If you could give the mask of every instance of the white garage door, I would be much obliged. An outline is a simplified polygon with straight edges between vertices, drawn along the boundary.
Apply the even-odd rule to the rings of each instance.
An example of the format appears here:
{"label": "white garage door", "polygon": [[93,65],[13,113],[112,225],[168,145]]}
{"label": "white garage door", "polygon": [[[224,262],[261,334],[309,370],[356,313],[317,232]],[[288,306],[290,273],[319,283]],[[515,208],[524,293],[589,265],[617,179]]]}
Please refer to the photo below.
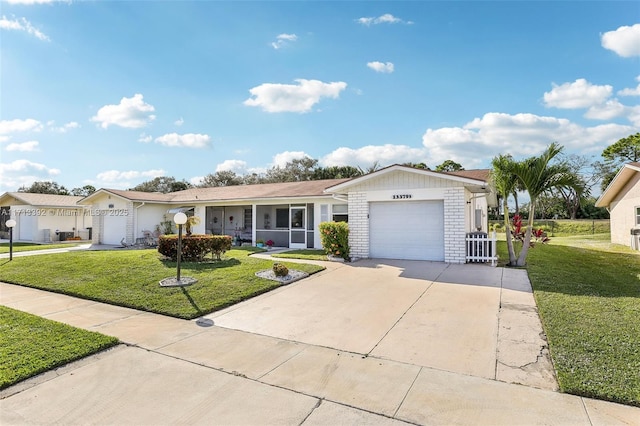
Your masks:
{"label": "white garage door", "polygon": [[126,235],[126,216],[111,216],[107,215],[103,217],[103,234],[101,243],[106,244],[119,245],[121,241]]}
{"label": "white garage door", "polygon": [[444,212],[443,201],[413,201],[411,202],[376,202],[370,203],[370,257],[376,258],[444,261]]}

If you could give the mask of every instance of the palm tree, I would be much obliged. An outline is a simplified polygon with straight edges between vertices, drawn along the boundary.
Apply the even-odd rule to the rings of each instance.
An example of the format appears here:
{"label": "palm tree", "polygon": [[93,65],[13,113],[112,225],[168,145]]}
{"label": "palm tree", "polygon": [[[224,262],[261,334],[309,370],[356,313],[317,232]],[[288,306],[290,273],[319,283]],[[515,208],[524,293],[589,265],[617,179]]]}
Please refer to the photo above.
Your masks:
{"label": "palm tree", "polygon": [[512,266],[516,264],[517,259],[515,254],[510,227],[508,204],[508,199],[510,195],[516,196],[516,191],[518,184],[518,178],[512,171],[513,167],[515,163],[511,155],[501,155],[493,158],[492,162],[491,181],[496,191],[502,200],[503,206],[503,213],[506,237],[509,256],[509,261],[508,265]]}
{"label": "palm tree", "polygon": [[524,266],[530,245],[535,211],[536,202],[541,194],[555,188],[566,187],[575,188],[579,183],[575,176],[567,166],[566,163],[550,164],[551,160],[562,151],[563,147],[554,142],[538,157],[532,157],[519,162],[514,163],[511,170],[517,177],[530,196],[528,224],[522,249],[518,257],[516,264],[518,266]]}

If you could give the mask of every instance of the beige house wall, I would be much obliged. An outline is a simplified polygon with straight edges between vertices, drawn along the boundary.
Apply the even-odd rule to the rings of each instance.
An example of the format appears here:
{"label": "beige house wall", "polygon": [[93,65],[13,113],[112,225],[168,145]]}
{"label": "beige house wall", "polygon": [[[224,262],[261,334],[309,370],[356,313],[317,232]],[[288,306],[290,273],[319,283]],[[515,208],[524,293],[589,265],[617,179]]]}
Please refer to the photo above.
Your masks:
{"label": "beige house wall", "polygon": [[640,228],[640,224],[636,224],[635,208],[640,206],[640,173],[636,173],[634,177],[629,181],[610,204],[611,241],[614,243],[631,246],[631,239],[630,230],[633,228]]}

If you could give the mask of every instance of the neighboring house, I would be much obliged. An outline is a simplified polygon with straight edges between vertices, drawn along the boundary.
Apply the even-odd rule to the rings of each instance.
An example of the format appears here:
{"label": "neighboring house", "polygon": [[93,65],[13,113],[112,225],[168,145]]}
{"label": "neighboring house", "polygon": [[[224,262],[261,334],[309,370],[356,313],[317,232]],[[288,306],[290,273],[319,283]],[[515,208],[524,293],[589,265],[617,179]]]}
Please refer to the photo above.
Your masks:
{"label": "neighboring house", "polygon": [[167,194],[107,189],[100,189],[78,203],[89,207],[94,219],[93,242],[107,244],[133,243],[149,232],[162,232],[178,210],[202,219],[193,229],[193,233],[224,234],[255,244],[257,240],[273,240],[276,246],[295,248],[321,248],[319,224],[325,221],[345,221],[349,222],[351,254],[355,259],[372,257],[444,261],[454,263],[465,263],[465,236],[469,231],[488,231],[488,207],[496,206],[496,199],[488,184],[489,170],[477,170],[443,173],[395,165],[357,178],[190,189]]}
{"label": "neighboring house", "polygon": [[640,162],[632,162],[623,166],[597,201],[595,205],[598,207],[606,207],[610,213],[611,242],[628,246],[640,250]]}
{"label": "neighboring house", "polygon": [[92,217],[84,207],[77,204],[83,197],[73,196],[17,192],[8,192],[0,195],[0,232],[5,239],[9,233],[5,223],[11,218],[17,222],[13,232],[14,239],[20,241],[47,242],[64,240],[69,237],[80,237],[88,240],[92,223]]}

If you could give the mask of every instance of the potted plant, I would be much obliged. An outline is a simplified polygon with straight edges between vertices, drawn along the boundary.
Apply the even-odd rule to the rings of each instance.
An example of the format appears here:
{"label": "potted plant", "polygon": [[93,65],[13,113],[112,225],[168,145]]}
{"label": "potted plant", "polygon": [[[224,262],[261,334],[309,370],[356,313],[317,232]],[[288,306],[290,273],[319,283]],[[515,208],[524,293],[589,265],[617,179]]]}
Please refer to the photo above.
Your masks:
{"label": "potted plant", "polygon": [[265,243],[269,251],[273,246],[275,244],[273,240],[270,239],[265,242],[267,243]]}
{"label": "potted plant", "polygon": [[256,242],[256,246],[260,248],[264,247],[264,240],[260,239],[259,238]]}

